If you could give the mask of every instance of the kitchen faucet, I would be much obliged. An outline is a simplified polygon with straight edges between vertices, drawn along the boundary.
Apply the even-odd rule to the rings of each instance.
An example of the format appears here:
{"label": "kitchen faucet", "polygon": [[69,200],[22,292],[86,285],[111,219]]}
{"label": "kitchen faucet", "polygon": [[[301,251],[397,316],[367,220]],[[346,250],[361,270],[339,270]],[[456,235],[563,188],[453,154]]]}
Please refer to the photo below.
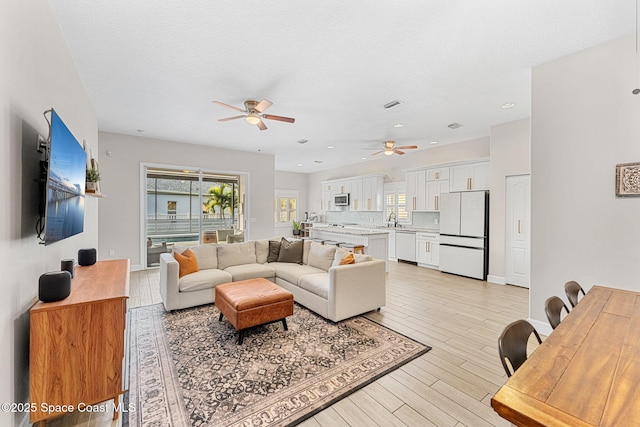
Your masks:
{"label": "kitchen faucet", "polygon": [[398,226],[397,225],[397,218],[395,212],[396,211],[391,211],[391,212],[388,218],[388,223],[392,223],[391,222],[393,218],[394,227]]}

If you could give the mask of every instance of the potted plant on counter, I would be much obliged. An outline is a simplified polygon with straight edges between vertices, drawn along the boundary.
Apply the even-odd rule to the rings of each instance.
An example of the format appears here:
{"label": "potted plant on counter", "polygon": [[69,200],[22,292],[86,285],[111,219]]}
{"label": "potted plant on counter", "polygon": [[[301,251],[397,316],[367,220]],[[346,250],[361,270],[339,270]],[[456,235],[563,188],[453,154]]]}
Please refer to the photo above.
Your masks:
{"label": "potted plant on counter", "polygon": [[86,168],[86,191],[92,193],[96,193],[98,190],[98,183],[101,179],[99,170],[95,168]]}
{"label": "potted plant on counter", "polygon": [[300,235],[300,222],[293,220],[293,235],[296,236]]}

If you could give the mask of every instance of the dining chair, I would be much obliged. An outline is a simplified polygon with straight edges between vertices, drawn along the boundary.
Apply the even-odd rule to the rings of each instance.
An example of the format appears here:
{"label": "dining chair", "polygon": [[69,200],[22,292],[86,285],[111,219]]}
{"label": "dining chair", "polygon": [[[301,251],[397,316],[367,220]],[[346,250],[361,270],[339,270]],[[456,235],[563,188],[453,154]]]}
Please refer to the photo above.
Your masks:
{"label": "dining chair", "polygon": [[556,296],[550,296],[545,302],[545,312],[548,320],[553,330],[560,324],[562,317],[562,311],[564,308],[565,315],[569,313],[569,310],[563,300]]}
{"label": "dining chair", "polygon": [[[498,348],[501,361],[507,375],[509,377],[525,362],[528,356],[527,351],[528,343],[531,335],[533,334],[540,345],[542,342],[540,336],[533,326],[525,320],[517,320],[506,326],[498,339]],[[509,367],[510,363],[511,369]]]}
{"label": "dining chair", "polygon": [[573,309],[578,303],[579,293],[582,293],[582,296],[584,296],[585,292],[581,286],[575,281],[570,281],[565,283],[565,293]]}

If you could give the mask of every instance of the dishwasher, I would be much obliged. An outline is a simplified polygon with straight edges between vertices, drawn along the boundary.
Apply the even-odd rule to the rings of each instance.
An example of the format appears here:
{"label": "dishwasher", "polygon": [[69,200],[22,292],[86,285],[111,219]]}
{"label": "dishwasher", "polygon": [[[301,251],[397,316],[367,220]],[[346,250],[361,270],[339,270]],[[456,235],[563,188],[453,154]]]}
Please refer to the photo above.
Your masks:
{"label": "dishwasher", "polygon": [[396,256],[399,261],[403,261],[416,262],[416,235],[415,231],[396,230]]}

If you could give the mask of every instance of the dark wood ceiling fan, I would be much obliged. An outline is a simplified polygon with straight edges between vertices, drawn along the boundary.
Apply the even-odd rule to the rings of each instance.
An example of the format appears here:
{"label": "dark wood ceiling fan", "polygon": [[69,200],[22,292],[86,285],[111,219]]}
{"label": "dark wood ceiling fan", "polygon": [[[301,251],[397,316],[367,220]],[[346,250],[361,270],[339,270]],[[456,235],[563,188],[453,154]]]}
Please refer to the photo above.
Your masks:
{"label": "dark wood ceiling fan", "polygon": [[400,150],[417,149],[418,147],[414,145],[410,146],[397,146],[395,141],[389,140],[384,142],[384,150],[372,154],[375,155],[382,153],[386,155],[391,155],[396,154],[403,155],[406,153]]}
{"label": "dark wood ceiling fan", "polygon": [[250,124],[255,125],[261,130],[266,130],[267,128],[262,119],[273,120],[291,123],[295,122],[294,118],[280,116],[267,114],[263,112],[272,105],[272,102],[266,99],[259,102],[251,100],[244,101],[245,110],[219,101],[211,101],[214,103],[243,113],[245,114],[219,119],[217,120],[223,122],[243,118],[245,118],[246,122]]}

